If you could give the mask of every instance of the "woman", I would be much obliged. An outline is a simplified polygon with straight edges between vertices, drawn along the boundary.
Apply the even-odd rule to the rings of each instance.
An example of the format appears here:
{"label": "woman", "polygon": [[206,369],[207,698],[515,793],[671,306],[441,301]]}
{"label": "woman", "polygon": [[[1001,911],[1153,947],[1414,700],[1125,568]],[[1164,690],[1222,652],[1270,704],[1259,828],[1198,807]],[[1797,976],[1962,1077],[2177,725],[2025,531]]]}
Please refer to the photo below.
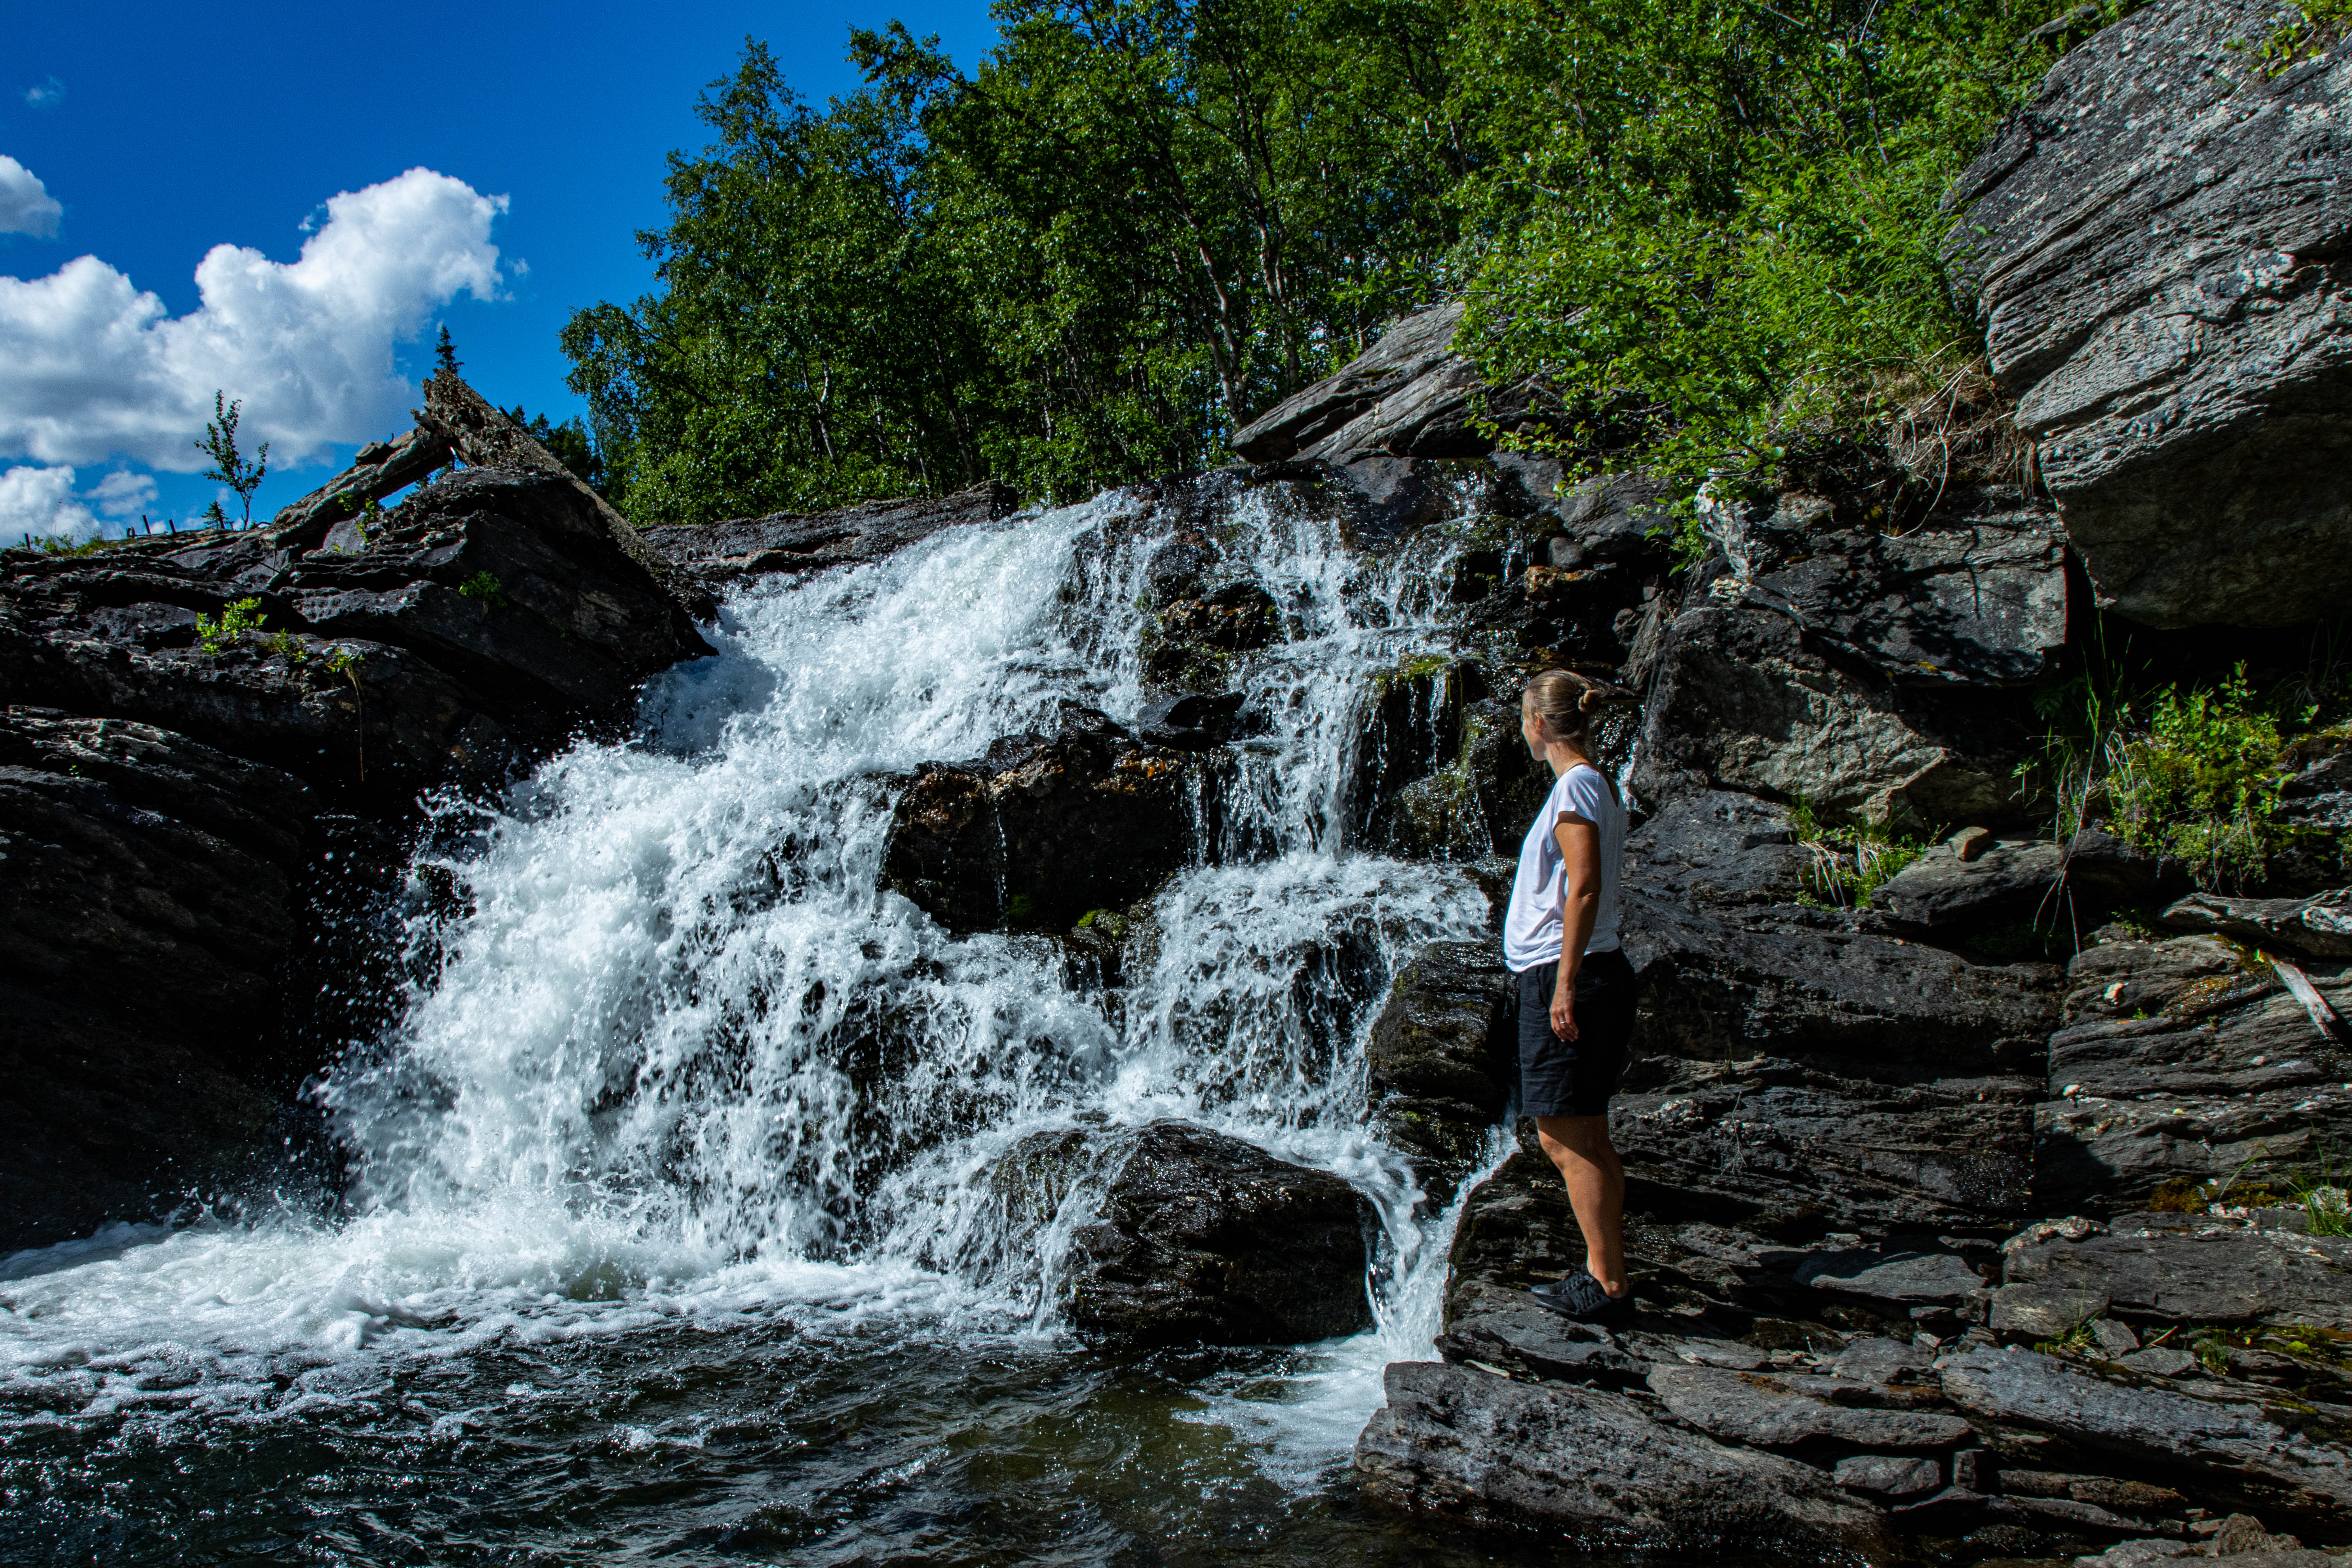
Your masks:
{"label": "woman", "polygon": [[1556,783],[1524,840],[1505,926],[1505,961],[1519,979],[1519,1041],[1523,1113],[1534,1116],[1542,1148],[1561,1173],[1588,1251],[1586,1268],[1531,1292],[1544,1306],[1580,1321],[1607,1322],[1630,1317],[1634,1303],[1624,1272],[1622,1238],[1623,1174],[1608,1134],[1607,1108],[1624,1067],[1635,1011],[1634,978],[1618,942],[1618,885],[1627,818],[1612,782],[1593,763],[1588,734],[1590,716],[1603,700],[1601,688],[1569,671],[1552,668],[1534,678],[1524,689],[1522,731],[1532,755],[1551,766]]}

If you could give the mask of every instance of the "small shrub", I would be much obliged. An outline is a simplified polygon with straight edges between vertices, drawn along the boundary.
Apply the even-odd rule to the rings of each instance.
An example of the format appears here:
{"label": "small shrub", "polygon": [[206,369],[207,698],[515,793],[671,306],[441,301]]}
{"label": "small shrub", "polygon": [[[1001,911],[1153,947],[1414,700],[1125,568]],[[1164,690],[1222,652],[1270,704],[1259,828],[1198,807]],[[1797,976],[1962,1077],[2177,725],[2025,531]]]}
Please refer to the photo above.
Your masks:
{"label": "small shrub", "polygon": [[270,651],[287,658],[293,663],[306,662],[310,653],[290,630],[281,630],[262,640]]}
{"label": "small shrub", "polygon": [[2139,847],[2177,858],[2205,886],[2239,885],[2260,876],[2284,837],[2271,823],[2284,779],[2288,746],[2278,717],[2256,703],[2242,665],[2215,689],[2166,689],[2153,702],[2147,736],[2124,748],[2114,800],[2124,837]]}
{"label": "small shrub", "polygon": [[491,607],[503,608],[509,604],[499,579],[487,571],[480,571],[460,584],[457,591],[462,595],[483,602]]}
{"label": "small shrub", "polygon": [[222,654],[250,634],[260,632],[264,624],[259,597],[248,597],[226,604],[217,618],[198,612],[196,619],[199,643],[204,652],[212,655]]}
{"label": "small shrub", "polygon": [[1884,824],[1859,818],[1833,825],[1822,821],[1809,801],[1800,798],[1791,805],[1790,824],[1800,846],[1808,851],[1811,860],[1802,878],[1807,900],[1832,907],[1865,905],[1874,891],[1934,847],[1931,840],[1895,835]]}

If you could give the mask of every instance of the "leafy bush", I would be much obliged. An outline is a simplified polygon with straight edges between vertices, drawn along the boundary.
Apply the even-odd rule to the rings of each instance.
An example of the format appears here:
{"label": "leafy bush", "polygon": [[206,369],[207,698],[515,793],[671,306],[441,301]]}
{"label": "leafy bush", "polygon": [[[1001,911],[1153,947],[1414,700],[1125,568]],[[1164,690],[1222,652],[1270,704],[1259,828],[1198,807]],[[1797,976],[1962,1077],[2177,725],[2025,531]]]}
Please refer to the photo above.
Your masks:
{"label": "leafy bush", "polygon": [[[2216,687],[2163,690],[2152,700],[2147,735],[2124,746],[2110,792],[2124,837],[2140,847],[2179,859],[2207,887],[2259,879],[2284,837],[2271,824],[2284,778],[2288,748],[2279,717],[2258,704],[2242,665]],[[2306,708],[2300,718],[2307,723],[2314,711]]]}
{"label": "leafy bush", "polygon": [[1470,325],[1479,363],[1496,385],[1537,376],[1553,399],[1560,445],[1591,463],[1639,446],[1645,464],[1692,479],[1769,466],[1794,428],[1887,421],[1926,387],[1962,372],[1977,338],[1938,258],[1953,221],[1941,204],[1953,180],[2002,115],[2024,99],[2065,44],[2122,14],[2116,0],[2044,27],[2045,8],[1990,0],[1926,6],[1824,0],[1767,7],[1715,0],[1467,0],[1456,101],[1488,149],[1456,193],[1483,247]]}

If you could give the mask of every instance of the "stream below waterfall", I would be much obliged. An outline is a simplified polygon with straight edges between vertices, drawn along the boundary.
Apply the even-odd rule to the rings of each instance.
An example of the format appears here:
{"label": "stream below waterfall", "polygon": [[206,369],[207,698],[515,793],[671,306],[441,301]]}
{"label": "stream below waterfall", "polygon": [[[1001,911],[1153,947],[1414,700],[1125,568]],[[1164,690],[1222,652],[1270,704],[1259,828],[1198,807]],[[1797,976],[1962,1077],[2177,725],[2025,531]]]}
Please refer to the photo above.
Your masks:
{"label": "stream below waterfall", "polygon": [[[1157,894],[1158,958],[1115,991],[1074,984],[1051,937],[950,934],[878,881],[898,780],[921,762],[976,758],[1002,735],[1052,731],[1064,700],[1131,722],[1147,701],[1139,657],[1156,514],[1118,492],[1083,506],[941,533],[879,563],[740,586],[709,633],[720,652],[655,680],[630,742],[577,745],[490,806],[444,801],[411,874],[421,897],[396,937],[411,989],[381,1035],[342,1045],[315,1093],[350,1172],[334,1201],[253,1204],[169,1228],[124,1226],[0,1263],[0,1563],[1515,1562],[1507,1549],[1360,1508],[1347,1462],[1390,1361],[1431,1357],[1453,1213],[1429,1213],[1405,1161],[1366,1131],[1363,1040],[1391,973],[1425,942],[1484,933],[1487,900],[1465,873],[1362,853],[1347,842],[1363,713],[1381,673],[1443,647],[1444,531],[1385,556],[1346,549],[1334,522],[1249,497],[1225,523],[1224,570],[1273,594],[1288,637],[1241,668],[1251,722],[1197,861]],[[988,1179],[1023,1137],[1175,1117],[1346,1177],[1380,1215],[1372,1331],[1310,1347],[1134,1353],[1089,1348],[1058,1324],[1055,1290],[1069,1235],[1100,1194],[1077,1189],[1042,1220]]]}

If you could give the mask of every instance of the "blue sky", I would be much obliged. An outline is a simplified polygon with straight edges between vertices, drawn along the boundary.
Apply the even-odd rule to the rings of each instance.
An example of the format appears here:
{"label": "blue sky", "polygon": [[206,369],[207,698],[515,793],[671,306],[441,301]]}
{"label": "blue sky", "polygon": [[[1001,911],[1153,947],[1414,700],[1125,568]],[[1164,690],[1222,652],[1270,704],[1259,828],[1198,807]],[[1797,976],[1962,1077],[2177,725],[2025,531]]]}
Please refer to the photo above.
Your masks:
{"label": "blue sky", "polygon": [[[984,0],[826,6],[546,5],[18,6],[0,39],[0,532],[88,528],[127,508],[188,517],[216,489],[178,467],[178,443],[199,433],[215,379],[247,400],[247,422],[309,457],[267,480],[254,511],[271,512],[341,468],[358,443],[405,425],[392,376],[415,384],[446,320],[472,383],[497,402],[562,417],[575,411],[556,336],[571,310],[601,299],[633,300],[651,279],[634,234],[661,222],[664,155],[706,140],[691,109],[701,86],[730,70],[747,35],[770,43],[796,91],[816,102],[856,84],[844,56],[847,28],[902,18],[919,34],[935,32],[967,68],[995,41]],[[197,283],[198,264],[223,244],[256,254],[226,253]]]}

